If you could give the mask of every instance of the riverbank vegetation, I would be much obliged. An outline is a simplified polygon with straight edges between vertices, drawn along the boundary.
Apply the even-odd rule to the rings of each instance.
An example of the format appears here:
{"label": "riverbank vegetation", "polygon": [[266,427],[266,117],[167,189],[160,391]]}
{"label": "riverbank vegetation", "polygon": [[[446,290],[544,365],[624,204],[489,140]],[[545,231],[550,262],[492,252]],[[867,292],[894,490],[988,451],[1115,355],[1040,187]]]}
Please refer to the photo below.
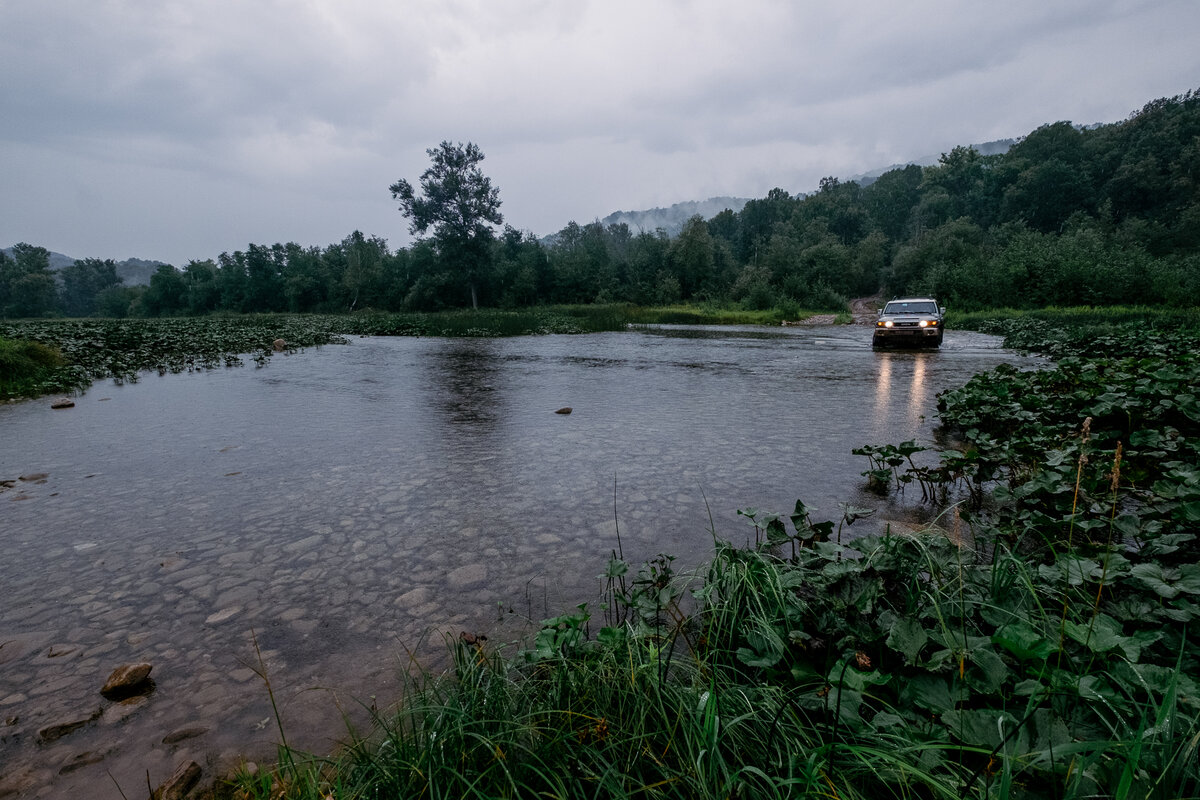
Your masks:
{"label": "riverbank vegetation", "polygon": [[470,637],[455,643],[452,673],[417,678],[396,711],[377,714],[377,730],[350,738],[343,752],[326,759],[286,751],[280,769],[239,781],[240,797],[649,797],[1176,798],[1200,796],[1200,649],[1194,628],[1200,615],[1200,461],[1200,337],[1188,331],[1111,327],[1101,347],[1063,352],[1085,335],[1034,318],[999,322],[1011,344],[1056,354],[1052,368],[1023,372],[1001,367],[939,397],[940,424],[960,442],[931,467],[911,463],[914,444],[865,446],[868,471],[888,470],[881,486],[900,502],[933,506],[937,522],[926,529],[854,538],[852,524],[870,511],[845,505],[835,517],[818,521],[802,503],[783,515],[745,509],[753,543],[738,548],[715,535],[712,561],[687,574],[664,555],[636,569],[616,551],[600,577],[606,597],[594,620],[587,607],[544,621],[531,641],[514,651],[488,650]]}
{"label": "riverbank vegetation", "polygon": [[[561,333],[566,334],[617,330],[639,324],[779,324],[783,319],[781,311],[749,311],[711,306],[638,307],[624,304],[591,305],[508,310],[486,309],[475,312],[459,310],[430,313],[362,313],[351,315],[214,315],[188,318],[31,320],[0,323],[0,353],[0,400],[60,392],[82,391],[95,380],[137,381],[143,372],[175,373],[241,365],[248,359],[261,366],[276,350],[275,341],[282,340],[284,350],[347,342],[347,337],[364,335],[482,337]],[[802,319],[816,313],[790,307],[791,319]]]}
{"label": "riverbank vegetation", "polygon": [[0,399],[12,397],[33,396],[55,392],[72,390],[77,387],[74,373],[67,366],[62,354],[54,348],[38,342],[21,339],[0,338]]}
{"label": "riverbank vegetation", "polygon": [[[886,293],[931,293],[956,310],[1094,305],[1195,305],[1200,283],[1200,93],[1152,101],[1123,121],[1084,128],[1062,121],[1038,127],[1002,153],[985,155],[970,147],[955,147],[930,167],[908,165],[859,182],[826,178],[811,195],[779,189],[708,219],[693,216],[679,231],[633,230],[627,225],[576,224],[542,238],[511,224],[500,229],[499,195],[482,174],[478,147],[444,144],[430,154],[474,171],[488,210],[468,232],[439,228],[435,217],[413,216],[426,203],[405,180],[392,187],[413,221],[434,226],[433,235],[393,251],[384,239],[357,231],[323,248],[290,243],[257,244],[180,266],[162,265],[144,288],[121,285],[112,262],[86,258],[52,274],[46,249],[22,243],[0,258],[0,316],[169,316],[235,312],[343,313],[362,310],[426,312],[470,306],[508,309],[560,304],[628,303],[640,306],[715,303],[747,310],[801,308],[842,311],[847,298]],[[436,180],[432,197],[446,199]]]}

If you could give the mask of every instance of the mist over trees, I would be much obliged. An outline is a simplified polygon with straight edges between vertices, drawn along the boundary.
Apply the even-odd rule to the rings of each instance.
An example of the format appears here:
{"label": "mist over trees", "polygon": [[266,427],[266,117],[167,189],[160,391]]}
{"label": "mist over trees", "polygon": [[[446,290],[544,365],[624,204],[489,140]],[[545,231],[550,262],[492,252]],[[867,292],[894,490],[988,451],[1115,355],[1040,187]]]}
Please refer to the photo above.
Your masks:
{"label": "mist over trees", "polygon": [[1064,121],[1042,125],[1002,154],[984,155],[968,147],[954,148],[929,168],[912,165],[888,171],[867,185],[825,177],[815,193],[795,196],[781,188],[711,217],[692,216],[675,236],[622,223],[571,223],[545,240],[501,222],[498,193],[478,167],[484,156],[475,145],[443,144],[429,152],[434,165],[421,178],[421,194],[403,179],[389,187],[417,233],[433,230],[432,236],[393,252],[384,239],[357,232],[322,248],[292,244],[258,245],[177,268],[161,265],[145,288],[121,286],[108,262],[86,258],[54,274],[45,249],[22,243],[0,257],[0,314],[10,317],[56,315],[163,315],[274,311],[343,313],[366,309],[428,311],[470,306],[515,307],[556,303],[622,302],[639,304],[710,303],[757,309],[841,309],[849,298],[876,293],[931,293],[957,309],[1089,304],[1195,304],[1200,296],[1200,91],[1151,102],[1122,122],[1083,129]]}

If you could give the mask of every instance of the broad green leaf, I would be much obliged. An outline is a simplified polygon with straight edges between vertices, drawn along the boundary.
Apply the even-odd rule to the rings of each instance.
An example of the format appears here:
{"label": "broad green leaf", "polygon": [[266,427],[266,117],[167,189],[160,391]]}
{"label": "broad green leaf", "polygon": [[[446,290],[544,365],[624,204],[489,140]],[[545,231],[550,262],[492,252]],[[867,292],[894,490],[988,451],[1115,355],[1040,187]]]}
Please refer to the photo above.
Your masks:
{"label": "broad green leaf", "polygon": [[887,712],[879,712],[872,720],[872,726],[877,730],[883,730],[888,728],[903,727],[907,724],[903,718],[895,714]]}
{"label": "broad green leaf", "polygon": [[900,618],[891,626],[887,640],[887,645],[892,649],[903,654],[909,664],[915,663],[920,650],[928,642],[928,636],[918,620],[910,618]]}
{"label": "broad green leaf", "polygon": [[1186,522],[1200,522],[1200,501],[1191,501],[1181,503],[1179,507],[1180,515]]}
{"label": "broad green leaf", "polygon": [[1161,564],[1151,562],[1138,564],[1131,569],[1131,576],[1134,580],[1162,597],[1169,599],[1176,597],[1180,590],[1169,581],[1173,576],[1170,571],[1165,572]]}
{"label": "broad green leaf", "polygon": [[1118,622],[1107,615],[1101,614],[1092,619],[1078,624],[1068,620],[1064,624],[1068,637],[1098,653],[1106,652],[1125,643],[1126,639]]}
{"label": "broad green leaf", "polygon": [[936,713],[943,713],[953,710],[955,703],[966,698],[965,690],[960,686],[957,692],[953,694],[947,679],[931,675],[916,675],[902,685],[900,694],[902,699]]}
{"label": "broad green leaf", "polygon": [[1000,628],[991,638],[994,643],[1004,648],[1022,660],[1044,660],[1057,650],[1056,646],[1036,631],[1027,622],[1018,622]]}
{"label": "broad green leaf", "polygon": [[977,679],[976,688],[980,691],[989,694],[998,691],[1010,675],[1010,670],[1001,658],[990,648],[981,648],[970,651],[967,662],[976,668],[970,675]]}
{"label": "broad green leaf", "polygon": [[990,749],[998,747],[1003,739],[1019,722],[1014,716],[1006,712],[988,709],[948,711],[942,714],[941,719],[953,736],[965,744]]}

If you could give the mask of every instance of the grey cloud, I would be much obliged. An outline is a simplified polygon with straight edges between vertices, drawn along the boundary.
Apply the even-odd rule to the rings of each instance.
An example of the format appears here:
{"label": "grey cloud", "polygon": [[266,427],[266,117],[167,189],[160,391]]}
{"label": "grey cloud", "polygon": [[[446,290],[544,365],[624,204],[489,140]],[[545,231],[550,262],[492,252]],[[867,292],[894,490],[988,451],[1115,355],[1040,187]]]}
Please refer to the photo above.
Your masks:
{"label": "grey cloud", "polygon": [[[1153,98],[1188,91],[1200,69],[1192,32],[1200,27],[1200,7],[1190,0],[1019,0],[1000,6],[937,0],[805,4],[782,0],[635,2],[372,0],[209,0],[203,4],[178,0],[44,0],[0,5],[0,170],[10,187],[0,198],[0,246],[24,239],[65,251],[60,239],[97,244],[177,261],[280,237],[321,244],[359,228],[394,239],[405,229],[385,189],[397,177],[415,178],[428,165],[424,150],[443,139],[476,141],[484,149],[511,224],[543,233],[617,209],[666,204],[707,194],[760,195],[770,188],[811,189],[823,174],[853,174],[962,143],[1025,133],[1044,121],[1114,121]],[[103,214],[65,197],[105,197]]]}

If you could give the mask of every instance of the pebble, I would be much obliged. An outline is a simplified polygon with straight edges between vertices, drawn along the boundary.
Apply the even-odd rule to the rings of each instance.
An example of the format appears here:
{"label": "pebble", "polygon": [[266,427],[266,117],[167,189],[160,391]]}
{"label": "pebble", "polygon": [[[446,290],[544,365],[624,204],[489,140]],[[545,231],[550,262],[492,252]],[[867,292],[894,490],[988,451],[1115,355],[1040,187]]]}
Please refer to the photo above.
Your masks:
{"label": "pebble", "polygon": [[235,616],[242,610],[240,606],[233,606],[214,613],[209,616],[205,619],[204,624],[209,625],[215,625],[228,620]]}
{"label": "pebble", "polygon": [[50,743],[70,734],[96,720],[101,716],[101,710],[97,709],[96,711],[86,716],[77,716],[70,719],[45,726],[38,731],[38,740],[42,743]]}
{"label": "pebble", "polygon": [[458,568],[447,574],[447,582],[450,587],[456,589],[464,589],[484,582],[487,578],[488,571],[486,566],[481,564],[470,564]]}
{"label": "pebble", "polygon": [[162,743],[168,745],[175,744],[190,739],[198,737],[206,733],[210,729],[202,726],[194,726],[176,730],[163,737]]}

